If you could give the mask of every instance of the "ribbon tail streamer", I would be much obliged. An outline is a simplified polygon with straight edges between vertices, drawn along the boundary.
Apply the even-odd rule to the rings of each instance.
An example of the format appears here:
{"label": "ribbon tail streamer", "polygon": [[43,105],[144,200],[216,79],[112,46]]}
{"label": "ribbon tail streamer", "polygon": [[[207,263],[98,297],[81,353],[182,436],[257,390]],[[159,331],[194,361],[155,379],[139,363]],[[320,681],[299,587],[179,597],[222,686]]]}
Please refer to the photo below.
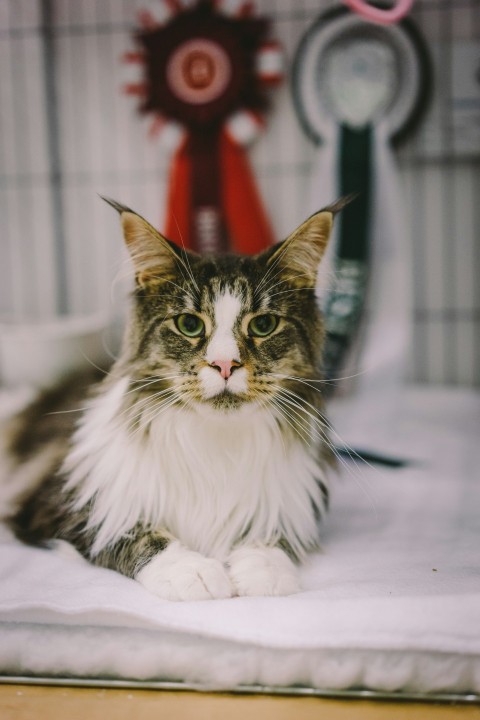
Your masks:
{"label": "ribbon tail streamer", "polygon": [[247,254],[255,254],[271,246],[275,241],[273,232],[255,184],[245,152],[242,147],[224,132],[221,138],[221,164],[223,180],[223,200],[227,224],[231,237],[232,246],[235,252]]}
{"label": "ribbon tail streamer", "polygon": [[167,237],[185,249],[192,249],[190,214],[191,202],[191,165],[185,141],[178,149],[173,156],[170,169],[170,176],[166,202],[167,206],[166,214],[165,233]]}
{"label": "ribbon tail streamer", "polygon": [[409,229],[403,206],[398,172],[384,125],[380,123],[374,128],[373,143],[373,182],[374,211],[372,217],[372,258],[366,304],[366,314],[360,336],[352,347],[350,362],[345,368],[345,375],[357,375],[348,389],[348,381],[343,395],[332,404],[331,413],[334,423],[341,431],[342,436],[350,445],[395,453],[395,428],[402,415],[403,382],[406,374],[411,330],[411,267],[409,253]]}
{"label": "ribbon tail streamer", "polygon": [[[220,161],[222,209],[232,250],[245,254],[255,254],[271,246],[275,241],[273,231],[259,195],[244,149],[223,131],[220,138]],[[167,198],[167,207],[165,231],[167,237],[187,249],[195,249],[191,229],[191,215],[193,211],[191,193],[192,160],[188,150],[188,143],[184,143],[176,152],[172,160]]]}

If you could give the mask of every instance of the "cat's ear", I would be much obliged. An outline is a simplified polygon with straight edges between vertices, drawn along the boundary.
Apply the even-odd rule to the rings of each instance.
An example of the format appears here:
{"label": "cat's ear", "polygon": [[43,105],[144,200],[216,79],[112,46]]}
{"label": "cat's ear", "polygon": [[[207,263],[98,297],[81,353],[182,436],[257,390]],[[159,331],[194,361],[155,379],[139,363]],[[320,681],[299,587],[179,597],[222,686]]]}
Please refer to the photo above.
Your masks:
{"label": "cat's ear", "polygon": [[297,287],[315,287],[318,267],[327,245],[330,236],[333,223],[333,214],[327,210],[323,210],[310,217],[282,242],[266,253],[267,267],[274,269],[277,279],[282,279]]}
{"label": "cat's ear", "polygon": [[311,216],[303,223],[285,240],[265,253],[268,266],[278,268],[279,275],[292,284],[299,287],[315,287],[318,267],[327,246],[331,233],[334,216],[350,202],[353,197],[347,197],[336,202]]}
{"label": "cat's ear", "polygon": [[154,282],[161,282],[176,274],[179,263],[184,264],[183,256],[185,252],[166,238],[143,218],[129,208],[113,200],[102,196],[104,200],[119,212],[125,241],[133,262],[137,283],[142,287]]}

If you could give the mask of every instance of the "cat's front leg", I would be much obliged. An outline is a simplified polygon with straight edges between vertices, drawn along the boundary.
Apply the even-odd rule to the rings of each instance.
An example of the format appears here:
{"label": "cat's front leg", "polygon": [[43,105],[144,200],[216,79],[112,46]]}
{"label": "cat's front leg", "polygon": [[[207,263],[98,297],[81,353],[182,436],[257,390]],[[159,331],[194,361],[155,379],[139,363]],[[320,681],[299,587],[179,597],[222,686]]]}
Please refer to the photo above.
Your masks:
{"label": "cat's front leg", "polygon": [[222,563],[215,559],[206,557],[188,549],[166,532],[154,532],[138,531],[134,535],[120,541],[110,549],[102,551],[97,560],[98,564],[109,567],[135,579],[149,591],[161,598],[174,601],[191,601],[227,598],[234,594],[232,583]]}
{"label": "cat's front leg", "polygon": [[256,544],[239,546],[232,551],[228,559],[229,574],[237,595],[244,596],[277,596],[294,594],[300,590],[300,586],[297,567],[284,550],[277,546],[269,546],[257,543]]}

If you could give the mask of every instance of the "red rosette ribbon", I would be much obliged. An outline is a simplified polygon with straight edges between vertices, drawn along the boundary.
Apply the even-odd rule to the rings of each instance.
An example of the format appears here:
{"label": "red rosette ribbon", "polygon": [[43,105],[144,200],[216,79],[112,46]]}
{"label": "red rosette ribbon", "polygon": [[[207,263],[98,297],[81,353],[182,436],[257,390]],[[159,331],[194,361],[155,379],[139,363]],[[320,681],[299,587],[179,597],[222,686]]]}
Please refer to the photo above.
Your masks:
{"label": "red rosette ribbon", "polygon": [[264,114],[268,107],[268,90],[283,79],[283,57],[279,45],[267,38],[269,24],[266,18],[254,16],[251,3],[240,0],[201,0],[192,3],[184,0],[153,0],[139,15],[141,29],[135,35],[137,50],[125,54],[124,60],[137,70],[138,80],[124,86],[125,93],[141,98],[140,112],[154,114],[150,134],[174,150],[167,201],[166,236],[185,247],[199,252],[220,253],[232,251],[249,254],[260,252],[274,242],[273,232],[257,191],[244,149],[264,127]]}

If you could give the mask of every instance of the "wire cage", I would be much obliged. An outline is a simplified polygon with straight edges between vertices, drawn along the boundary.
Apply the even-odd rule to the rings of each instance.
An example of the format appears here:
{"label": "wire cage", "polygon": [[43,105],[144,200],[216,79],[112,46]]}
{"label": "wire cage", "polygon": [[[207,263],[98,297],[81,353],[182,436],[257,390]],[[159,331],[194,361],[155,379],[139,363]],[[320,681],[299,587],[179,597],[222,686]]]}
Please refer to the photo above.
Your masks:
{"label": "wire cage", "polygon": [[[132,207],[162,228],[168,164],[155,142],[148,140],[145,121],[137,114],[134,103],[121,93],[125,70],[119,59],[129,46],[141,0],[0,0],[0,321],[10,323],[48,321],[58,316],[101,314],[120,324],[128,285],[123,279],[127,259],[115,215],[100,201],[98,194],[110,196]],[[396,153],[404,191],[404,211],[408,218],[414,288],[413,338],[409,373],[412,381],[473,385],[479,384],[480,348],[480,248],[474,233],[480,222],[480,0],[417,0],[411,16],[424,35],[433,59],[434,75],[433,101],[420,128]],[[312,170],[311,141],[304,135],[294,114],[288,81],[276,95],[267,130],[250,152],[261,194],[279,239],[303,220],[303,200]],[[328,0],[258,0],[255,7],[271,16],[277,37],[283,45],[289,66],[301,36],[321,11],[337,4]]]}

